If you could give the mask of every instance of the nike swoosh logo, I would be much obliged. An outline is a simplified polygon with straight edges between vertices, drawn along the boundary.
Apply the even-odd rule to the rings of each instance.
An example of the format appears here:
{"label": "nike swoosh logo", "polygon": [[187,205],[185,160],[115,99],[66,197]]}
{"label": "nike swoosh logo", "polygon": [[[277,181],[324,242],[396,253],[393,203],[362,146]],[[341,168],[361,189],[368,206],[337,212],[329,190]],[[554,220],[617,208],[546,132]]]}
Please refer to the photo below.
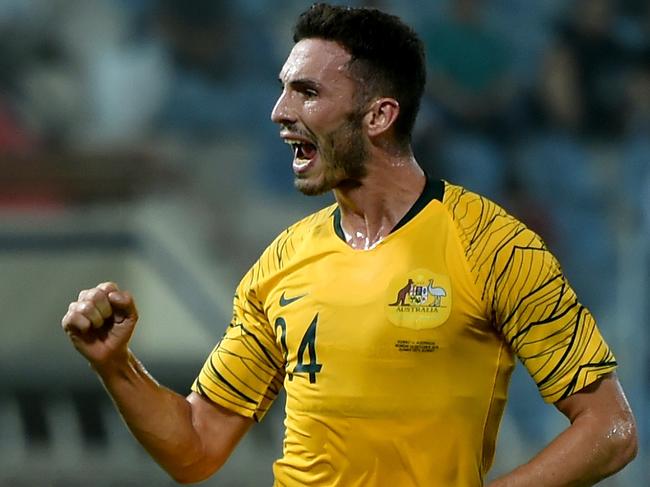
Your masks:
{"label": "nike swoosh logo", "polygon": [[279,304],[282,307],[286,306],[306,296],[306,294],[301,295],[289,298],[285,298],[285,293],[283,292],[280,298]]}

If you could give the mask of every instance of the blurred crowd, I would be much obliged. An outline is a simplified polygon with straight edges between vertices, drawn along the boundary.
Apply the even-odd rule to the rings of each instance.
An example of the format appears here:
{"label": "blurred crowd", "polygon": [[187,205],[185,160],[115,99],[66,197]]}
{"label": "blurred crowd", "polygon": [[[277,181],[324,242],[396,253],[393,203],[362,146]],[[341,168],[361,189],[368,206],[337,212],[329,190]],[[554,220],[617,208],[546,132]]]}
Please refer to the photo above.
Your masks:
{"label": "blurred crowd", "polygon": [[[598,280],[614,273],[616,226],[628,224],[648,226],[650,179],[650,4],[643,0],[442,0],[435,2],[359,1],[354,4],[382,7],[405,18],[424,37],[430,81],[415,135],[416,157],[432,176],[446,178],[488,195],[528,222],[555,249],[587,303],[596,308],[607,301],[608,290]],[[138,153],[146,171],[169,166],[192,180],[197,194],[210,200],[220,175],[233,174],[275,198],[293,198],[287,152],[268,117],[278,92],[277,73],[291,44],[290,27],[297,13],[311,2],[256,0],[0,0],[0,158],[5,176],[25,165],[43,167],[44,174],[55,174],[62,160],[106,163],[106,157],[122,158]],[[232,158],[215,157],[214,147],[237,147]],[[61,193],[62,204],[70,204],[70,194]]]}
{"label": "blurred crowd", "polygon": [[650,5],[646,2],[603,0],[577,0],[570,2],[548,2],[451,0],[419,27],[427,43],[430,78],[428,97],[419,139],[427,161],[436,161],[435,172],[495,198],[540,233],[561,259],[571,280],[592,309],[605,312],[612,291],[602,281],[616,274],[616,227],[621,224],[621,215],[627,215],[638,224],[644,213],[647,220],[650,179]]}
{"label": "blurred crowd", "polygon": [[[321,202],[303,198],[293,189],[289,154],[269,116],[279,92],[278,73],[292,44],[290,29],[298,13],[313,3],[307,0],[0,0],[0,208],[64,211],[112,201],[137,201],[142,195],[179,194],[201,221],[199,238],[214,254],[217,272],[239,276],[282,226]],[[635,383],[629,389],[642,430],[650,431],[647,415],[650,357],[643,336],[650,308],[645,300],[650,282],[650,4],[644,0],[357,0],[344,3],[381,8],[401,16],[419,32],[426,45],[429,80],[414,134],[415,156],[428,173],[491,197],[543,236],[584,303],[594,312],[604,333],[622,359],[621,377]],[[510,405],[528,439],[539,438],[546,425],[537,397],[521,395]],[[513,388],[523,387],[515,373]]]}

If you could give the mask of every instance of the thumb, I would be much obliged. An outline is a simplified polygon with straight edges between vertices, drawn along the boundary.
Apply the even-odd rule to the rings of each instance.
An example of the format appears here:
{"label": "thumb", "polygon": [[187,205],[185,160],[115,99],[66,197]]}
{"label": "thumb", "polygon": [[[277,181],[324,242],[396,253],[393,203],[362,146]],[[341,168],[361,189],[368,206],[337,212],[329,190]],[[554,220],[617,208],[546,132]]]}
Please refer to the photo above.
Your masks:
{"label": "thumb", "polygon": [[114,320],[116,323],[120,323],[127,319],[137,320],[138,314],[133,297],[129,292],[123,291],[111,291],[107,297],[113,309]]}

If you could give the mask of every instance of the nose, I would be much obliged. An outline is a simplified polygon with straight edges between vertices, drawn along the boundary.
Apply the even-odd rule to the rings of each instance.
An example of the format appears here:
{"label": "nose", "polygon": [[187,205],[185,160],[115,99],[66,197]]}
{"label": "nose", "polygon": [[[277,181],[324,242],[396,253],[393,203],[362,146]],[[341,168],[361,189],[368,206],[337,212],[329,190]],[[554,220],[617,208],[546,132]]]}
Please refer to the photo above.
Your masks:
{"label": "nose", "polygon": [[277,100],[271,114],[271,119],[274,123],[281,124],[289,124],[295,122],[295,117],[292,116],[287,102],[287,92],[284,90]]}

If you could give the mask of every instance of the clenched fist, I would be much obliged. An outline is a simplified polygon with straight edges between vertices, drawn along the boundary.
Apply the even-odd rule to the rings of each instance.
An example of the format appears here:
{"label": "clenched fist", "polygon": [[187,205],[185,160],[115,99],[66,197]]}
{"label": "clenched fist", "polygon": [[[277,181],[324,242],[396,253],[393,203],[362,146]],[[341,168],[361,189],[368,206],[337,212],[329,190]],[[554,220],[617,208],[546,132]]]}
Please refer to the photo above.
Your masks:
{"label": "clenched fist", "polygon": [[127,292],[120,290],[116,284],[111,282],[104,282],[94,288],[81,291],[77,300],[71,303],[61,323],[64,330],[77,350],[95,367],[99,367],[115,359],[124,359],[128,354],[128,343],[131,337],[138,318],[137,310],[132,296]]}

